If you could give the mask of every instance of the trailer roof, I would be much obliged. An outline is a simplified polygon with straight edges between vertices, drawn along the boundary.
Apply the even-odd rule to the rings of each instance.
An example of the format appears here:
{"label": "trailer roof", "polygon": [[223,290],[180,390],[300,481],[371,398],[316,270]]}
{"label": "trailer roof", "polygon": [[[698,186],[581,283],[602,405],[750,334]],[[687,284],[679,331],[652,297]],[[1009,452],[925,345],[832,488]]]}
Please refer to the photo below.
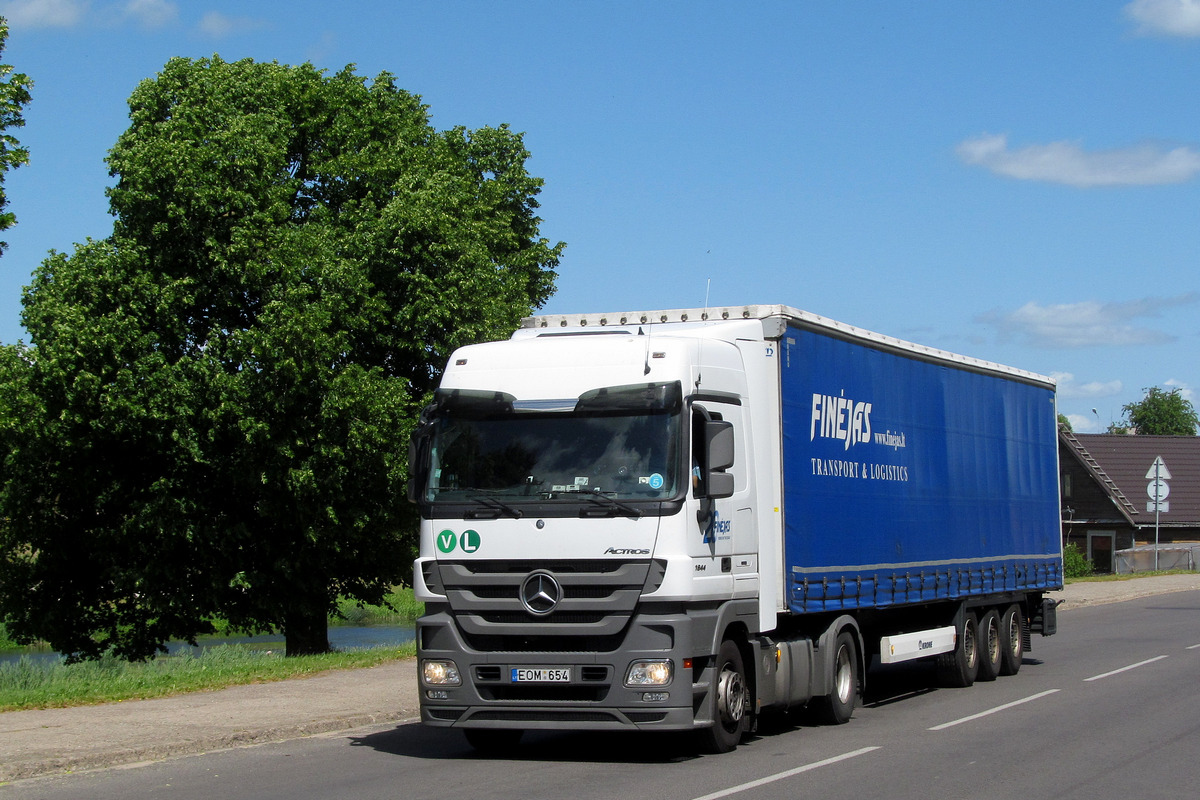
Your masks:
{"label": "trailer roof", "polygon": [[[764,331],[767,338],[781,338],[788,324],[845,339],[863,342],[878,348],[904,354],[924,360],[955,364],[965,369],[1008,376],[1022,381],[1054,387],[1054,379],[1037,373],[922,345],[860,328],[809,312],[783,305],[747,305],[743,306],[564,315],[540,315],[522,319],[521,328],[569,329],[601,328],[609,326],[666,324],[712,324],[724,321],[757,319],[764,321]],[[778,329],[772,332],[769,322],[778,320]]]}

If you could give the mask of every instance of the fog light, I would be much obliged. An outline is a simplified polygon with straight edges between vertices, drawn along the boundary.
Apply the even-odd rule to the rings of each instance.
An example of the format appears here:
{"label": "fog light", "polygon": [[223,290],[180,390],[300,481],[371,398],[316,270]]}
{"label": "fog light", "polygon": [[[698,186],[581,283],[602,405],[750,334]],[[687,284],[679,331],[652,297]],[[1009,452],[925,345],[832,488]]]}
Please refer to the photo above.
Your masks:
{"label": "fog light", "polygon": [[673,663],[669,660],[648,661],[636,661],[631,664],[626,675],[625,685],[630,688],[634,688],[646,686],[665,686],[671,683],[673,671]]}
{"label": "fog light", "polygon": [[433,700],[449,700],[449,692],[442,690],[428,689],[426,693],[427,698]]}
{"label": "fog light", "polygon": [[643,702],[659,702],[669,700],[669,693],[665,692],[647,692],[642,695]]}
{"label": "fog light", "polygon": [[455,662],[447,660],[425,660],[422,665],[424,682],[428,685],[434,685],[457,686],[461,685],[461,677]]}

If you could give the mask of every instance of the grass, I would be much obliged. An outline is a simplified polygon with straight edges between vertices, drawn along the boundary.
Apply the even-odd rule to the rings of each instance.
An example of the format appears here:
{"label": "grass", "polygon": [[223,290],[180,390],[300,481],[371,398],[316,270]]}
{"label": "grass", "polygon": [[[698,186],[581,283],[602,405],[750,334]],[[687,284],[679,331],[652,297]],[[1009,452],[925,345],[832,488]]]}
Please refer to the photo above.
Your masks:
{"label": "grass", "polygon": [[67,665],[60,662],[42,663],[26,657],[17,662],[0,664],[0,711],[85,705],[151,698],[308,676],[332,670],[368,667],[415,656],[415,643],[398,647],[383,647],[310,656],[287,657],[241,646],[225,645],[209,649],[198,656],[187,654],[132,664],[109,656],[98,661]]}
{"label": "grass", "polygon": [[338,610],[339,615],[345,623],[357,625],[372,624],[402,624],[413,621],[424,612],[424,604],[415,600],[412,588],[396,588],[384,598],[394,609],[390,609],[385,606],[361,606],[353,601],[344,599],[339,601]]}
{"label": "grass", "polygon": [[1081,577],[1067,578],[1065,583],[1090,582],[1112,582],[1134,580],[1149,577],[1183,574],[1194,574],[1194,571],[1182,570],[1164,570],[1160,571],[1150,571],[1127,574],[1106,574],[1092,575]]}
{"label": "grass", "polygon": [[[25,654],[16,662],[0,663],[0,711],[75,706],[151,698],[308,676],[329,670],[361,668],[415,656],[415,643],[291,658],[241,645],[224,645],[205,649],[199,656],[188,653],[133,664],[109,656],[101,660],[68,665],[57,659],[45,660],[29,657],[46,651],[46,647],[19,647],[9,639],[0,623],[0,649],[21,651]],[[331,623],[360,625],[381,624],[401,625],[411,623],[423,612],[423,604],[414,600],[412,589],[397,589],[387,596],[391,606],[360,606],[352,601],[343,601]]]}

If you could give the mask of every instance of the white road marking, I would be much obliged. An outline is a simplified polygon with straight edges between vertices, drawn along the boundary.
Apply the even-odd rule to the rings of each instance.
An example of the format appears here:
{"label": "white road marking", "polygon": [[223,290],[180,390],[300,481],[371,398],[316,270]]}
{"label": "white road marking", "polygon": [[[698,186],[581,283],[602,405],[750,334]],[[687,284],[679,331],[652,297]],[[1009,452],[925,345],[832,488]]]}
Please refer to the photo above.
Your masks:
{"label": "white road marking", "polygon": [[873,746],[864,748],[826,759],[735,786],[696,798],[693,800],[715,800],[745,791],[822,767],[845,761],[881,748]]}
{"label": "white road marking", "polygon": [[1190,650],[1191,650],[1200,648],[1200,644],[1197,644],[1189,646],[1185,649]]}
{"label": "white road marking", "polygon": [[1087,682],[1099,680],[1143,666],[1152,663],[1168,658],[1168,655],[1162,655],[1149,659],[1098,675],[1083,679]]}
{"label": "white road marking", "polygon": [[929,728],[930,731],[938,731],[981,718],[1017,706],[1033,701],[1060,691],[1059,689],[1051,689],[1025,698],[1008,703],[965,717],[949,722]]}

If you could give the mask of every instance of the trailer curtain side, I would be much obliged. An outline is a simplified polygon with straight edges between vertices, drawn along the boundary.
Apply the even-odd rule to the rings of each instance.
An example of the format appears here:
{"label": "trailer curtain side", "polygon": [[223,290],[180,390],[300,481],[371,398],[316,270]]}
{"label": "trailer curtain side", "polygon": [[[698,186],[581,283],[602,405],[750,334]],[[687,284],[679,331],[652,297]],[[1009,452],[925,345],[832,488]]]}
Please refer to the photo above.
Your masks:
{"label": "trailer curtain side", "polygon": [[781,343],[784,549],[789,608],[798,613],[925,602],[1013,591],[1054,589],[1062,587],[1056,421],[1053,385],[898,352],[852,339],[790,325]]}

